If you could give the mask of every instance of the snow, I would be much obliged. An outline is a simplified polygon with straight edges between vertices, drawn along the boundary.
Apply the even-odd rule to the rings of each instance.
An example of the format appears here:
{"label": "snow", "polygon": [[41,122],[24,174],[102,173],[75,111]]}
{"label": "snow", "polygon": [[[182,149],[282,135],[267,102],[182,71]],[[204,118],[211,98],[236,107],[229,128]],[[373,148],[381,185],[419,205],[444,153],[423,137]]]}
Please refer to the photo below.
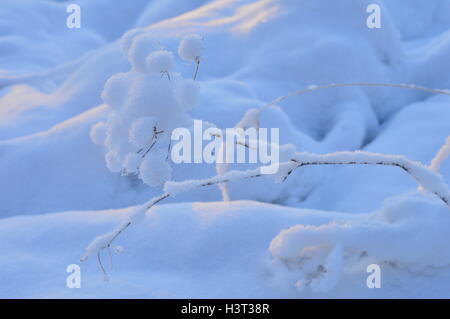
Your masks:
{"label": "snow", "polygon": [[[450,263],[450,256],[443,240],[447,233],[442,230],[450,225],[450,218],[447,207],[428,198],[410,194],[387,200],[384,205],[383,209],[362,220],[342,223],[332,222],[328,224],[319,226],[297,225],[281,232],[271,243],[270,250],[273,256],[287,262],[291,267],[300,268],[299,275],[307,280],[322,262],[325,266],[325,277],[330,276],[335,277],[337,272],[344,272],[346,267],[352,267],[358,257],[367,255],[373,257],[380,265],[380,261],[393,263],[399,267],[410,268],[420,272],[429,267],[444,267]],[[326,250],[333,245],[342,245],[341,251],[328,253],[320,250]],[[334,260],[342,257],[346,251],[347,266],[343,267],[340,260]],[[327,280],[337,283],[336,278],[331,278]],[[328,257],[325,262],[315,260],[324,258]],[[314,289],[314,278],[309,284]]]}
{"label": "snow", "polygon": [[245,129],[250,127],[253,128],[258,129],[259,127],[260,110],[252,108],[245,113],[243,117],[235,126],[235,128],[241,128]]}
{"label": "snow", "polygon": [[[0,8],[0,245],[0,298],[91,298],[106,297],[139,298],[248,298],[449,297],[450,253],[447,243],[450,223],[449,197],[450,171],[450,100],[449,93],[450,4],[445,0],[378,1],[382,8],[382,29],[366,28],[368,0],[348,1],[231,0],[79,1],[83,23],[80,29],[66,28],[66,1],[6,0]],[[193,120],[202,120],[205,128],[280,128],[280,166],[277,174],[246,178],[261,173],[261,163],[234,164],[180,163],[171,162],[169,132],[178,127],[192,128]],[[82,289],[66,288],[67,265],[80,264],[82,272]],[[367,288],[367,265],[380,264],[382,289]],[[99,252],[110,281],[104,282],[95,253]],[[363,86],[338,85],[360,82],[399,85]],[[301,162],[331,162],[346,165],[297,165]],[[109,251],[103,248],[114,238],[111,249],[114,268],[109,265]],[[357,161],[368,163],[361,166],[347,163]]]}
{"label": "snow", "polygon": [[443,161],[445,161],[450,155],[450,137],[448,137],[445,143],[438,152],[431,162],[430,167],[432,170],[439,171],[440,168]]}
{"label": "snow", "polygon": [[150,152],[143,160],[139,168],[139,176],[143,181],[145,183],[151,186],[161,186],[167,181],[171,179],[172,169],[169,163],[165,160],[167,155],[164,152],[164,150],[159,150],[154,152]]}
{"label": "snow", "polygon": [[203,45],[201,36],[197,34],[190,34],[185,36],[184,36],[179,45],[178,49],[178,53],[182,59],[189,61],[195,61],[201,57],[202,53]]}
{"label": "snow", "polygon": [[125,157],[125,161],[124,164],[126,172],[131,173],[137,173],[142,162],[142,157],[140,154],[134,153],[130,153]]}
{"label": "snow", "polygon": [[146,65],[147,69],[151,72],[157,72],[161,73],[164,72],[169,73],[167,72],[172,72],[174,68],[174,60],[173,55],[171,52],[164,50],[159,50],[161,51],[156,51],[152,53],[147,57],[146,61]]}
{"label": "snow", "polygon": [[198,105],[199,101],[199,94],[200,89],[198,84],[195,81],[188,79],[183,80],[185,81],[177,82],[175,87],[177,100],[178,102],[187,113],[194,109]]}
{"label": "snow", "polygon": [[105,143],[107,137],[107,133],[106,124],[103,122],[99,122],[94,125],[93,125],[91,130],[90,133],[91,140],[96,144],[98,144],[100,145]]}
{"label": "snow", "polygon": [[[101,95],[104,102],[109,110],[106,123],[106,137],[103,143],[107,150],[106,157],[107,167],[114,173],[123,172],[136,175],[147,185],[158,187],[171,178],[172,167],[168,161],[170,157],[170,137],[173,129],[188,125],[193,121],[187,113],[197,104],[198,88],[190,79],[185,79],[178,73],[173,72],[175,64],[172,52],[165,50],[155,50],[154,39],[147,37],[140,29],[126,33],[122,41],[122,45],[132,69],[126,73],[120,72],[111,76],[107,81]],[[91,136],[94,142],[99,141],[93,127]]]}
{"label": "snow", "polygon": [[[6,252],[0,257],[1,269],[2,297],[58,297],[69,298],[92,297],[182,298],[192,296],[194,290],[197,297],[265,297],[269,298],[354,297],[449,297],[448,288],[440,282],[449,279],[450,273],[446,267],[430,267],[425,265],[443,262],[449,257],[434,252],[445,249],[445,233],[441,237],[429,236],[431,232],[436,232],[448,226],[448,213],[431,199],[422,199],[410,202],[409,207],[421,204],[410,213],[397,218],[399,227],[373,222],[375,228],[370,233],[378,237],[369,237],[364,231],[371,227],[363,225],[370,216],[324,211],[306,210],[248,201],[197,203],[184,203],[158,206],[133,228],[129,229],[114,243],[125,248],[123,255],[113,255],[114,269],[110,268],[106,251],[102,252],[110,281],[105,283],[95,257],[80,264],[82,277],[81,289],[66,289],[65,284],[67,264],[79,262],[89,238],[95,238],[100,230],[108,230],[122,224],[135,207],[117,210],[97,211],[76,211],[52,214],[4,218],[0,223],[0,238]],[[327,227],[334,229],[343,237],[342,250],[352,247],[363,249],[381,248],[375,251],[379,257],[390,257],[388,247],[400,248],[407,240],[409,249],[397,257],[403,257],[419,243],[418,252],[413,256],[422,268],[399,263],[395,266],[388,263],[382,264],[382,289],[369,289],[365,286],[367,265],[380,261],[367,257],[360,260],[344,259],[342,269],[334,267],[340,280],[327,293],[325,288],[333,286],[334,280],[325,277],[319,293],[308,286],[300,292],[295,284],[302,278],[300,269],[292,272],[266,249],[273,239],[284,235],[282,231],[297,225],[308,225],[320,244],[320,234],[328,232]],[[361,230],[352,234],[337,225],[325,226],[332,222],[353,224]],[[327,265],[339,265],[339,249],[327,259]],[[392,206],[388,216],[392,216],[401,208],[401,204]],[[432,220],[423,215],[423,207],[429,208],[428,214],[439,219]],[[440,246],[430,250],[428,245],[441,242]],[[21,228],[22,232],[5,231],[12,228]],[[402,237],[415,232],[420,237]],[[398,200],[405,205],[406,198]],[[376,245],[380,239],[384,246]],[[314,256],[321,252],[314,250]],[[351,237],[359,239],[351,242]]]}

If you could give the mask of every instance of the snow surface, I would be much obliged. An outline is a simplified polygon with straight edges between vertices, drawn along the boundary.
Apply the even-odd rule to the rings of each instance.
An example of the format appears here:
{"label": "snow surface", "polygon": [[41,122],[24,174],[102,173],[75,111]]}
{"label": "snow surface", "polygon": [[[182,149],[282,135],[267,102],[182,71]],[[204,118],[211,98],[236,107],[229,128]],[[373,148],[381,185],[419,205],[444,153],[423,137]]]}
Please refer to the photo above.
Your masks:
{"label": "snow surface", "polygon": [[[449,207],[433,194],[417,188],[417,182],[398,167],[362,165],[305,166],[295,170],[284,183],[274,183],[271,175],[227,183],[230,202],[222,202],[222,191],[216,186],[196,188],[199,180],[206,180],[217,174],[215,164],[167,164],[167,137],[160,135],[160,144],[144,158],[135,155],[139,145],[148,143],[145,129],[156,120],[167,131],[198,118],[220,128],[247,127],[280,128],[280,145],[291,144],[302,154],[363,150],[421,163],[413,167],[426,188],[447,194],[450,181],[449,139],[450,131],[450,97],[417,90],[386,87],[340,87],[291,97],[259,112],[268,102],[297,90],[344,82],[408,83],[438,89],[450,89],[450,1],[442,0],[376,1],[382,5],[382,29],[366,28],[368,0],[343,1],[235,0],[132,0],[78,0],[82,14],[81,29],[66,28],[66,2],[53,0],[18,0],[1,2],[0,16],[0,297],[37,297],[87,298],[110,297],[158,298],[239,297],[302,298],[327,297],[450,297]],[[100,252],[110,280],[105,283],[95,255],[80,264],[87,247],[94,253],[109,236],[87,245],[103,234],[109,234],[131,218],[134,223],[114,240],[115,251],[125,251],[113,257],[114,268],[110,267],[107,249]],[[366,287],[367,265],[377,263],[382,268],[382,289],[370,289]],[[82,289],[66,288],[67,266],[75,263],[82,267]],[[217,169],[220,173],[238,177],[258,169],[256,164],[234,164]],[[183,191],[162,201],[146,213],[144,204],[162,193],[165,180],[166,190]],[[192,80],[198,56],[200,60],[196,81]]]}

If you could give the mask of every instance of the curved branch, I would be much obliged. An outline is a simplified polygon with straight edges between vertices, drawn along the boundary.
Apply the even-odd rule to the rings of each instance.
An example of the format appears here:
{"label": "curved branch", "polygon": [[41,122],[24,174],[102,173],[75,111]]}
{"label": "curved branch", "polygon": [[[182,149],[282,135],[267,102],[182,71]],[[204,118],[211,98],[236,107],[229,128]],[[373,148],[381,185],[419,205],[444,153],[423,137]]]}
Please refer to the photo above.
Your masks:
{"label": "curved branch", "polygon": [[[436,172],[422,165],[421,163],[412,161],[402,156],[388,155],[358,151],[356,152],[339,152],[327,154],[296,153],[290,161],[278,164],[281,166],[284,180],[296,169],[303,166],[320,165],[378,165],[399,167],[415,179],[422,187],[435,195],[447,205],[450,207],[450,191],[443,181],[441,176]],[[144,213],[163,200],[176,194],[182,192],[186,192],[199,187],[204,187],[237,180],[260,177],[266,174],[261,174],[261,167],[256,169],[244,171],[230,171],[222,175],[202,180],[191,180],[180,182],[167,182],[164,187],[165,193],[152,199],[133,214],[130,216],[129,220],[122,224],[114,231],[95,238],[87,248],[86,253],[80,261],[85,261],[89,256],[95,253],[99,253],[102,249],[109,248],[115,239],[138,218],[146,214]],[[105,270],[101,264],[102,271]]]}
{"label": "curved branch", "polygon": [[438,152],[433,159],[430,166],[430,169],[434,171],[438,172],[443,161],[445,161],[449,156],[450,158],[450,136],[448,136],[445,144],[440,148]]}
{"label": "curved branch", "polygon": [[437,94],[441,94],[445,95],[450,96],[450,90],[434,89],[416,85],[412,84],[398,84],[382,83],[360,82],[356,82],[354,83],[335,83],[319,86],[311,86],[305,89],[298,90],[287,95],[279,97],[262,107],[261,106],[261,110],[264,110],[290,97],[297,96],[306,93],[324,89],[343,87],[387,87],[396,88],[411,89]]}

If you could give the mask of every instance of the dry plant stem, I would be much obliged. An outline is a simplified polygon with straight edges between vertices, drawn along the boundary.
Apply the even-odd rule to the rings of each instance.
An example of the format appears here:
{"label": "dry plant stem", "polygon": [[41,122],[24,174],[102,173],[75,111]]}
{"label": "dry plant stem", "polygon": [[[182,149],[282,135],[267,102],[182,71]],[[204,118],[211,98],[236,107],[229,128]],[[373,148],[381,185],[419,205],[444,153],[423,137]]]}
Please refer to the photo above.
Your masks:
{"label": "dry plant stem", "polygon": [[[158,138],[158,135],[164,133],[164,131],[157,131],[157,129],[155,125],[153,128],[153,132],[152,141],[151,145],[150,145],[142,156],[142,158],[146,158],[145,157],[150,151],[156,143]],[[142,147],[137,153],[139,154],[140,153],[144,150],[143,149]]]}
{"label": "dry plant stem", "polygon": [[166,162],[167,161],[169,160],[169,156],[171,151],[171,139],[169,142],[166,158]]}
{"label": "dry plant stem", "polygon": [[104,276],[104,280],[107,281],[108,281],[108,276],[106,271],[103,265],[101,260],[100,251],[99,252],[98,250],[97,257],[99,264]]}
{"label": "dry plant stem", "polygon": [[200,58],[198,56],[195,58],[196,68],[193,76],[193,80],[197,80],[196,79],[198,73],[200,62]]}
{"label": "dry plant stem", "polygon": [[108,253],[110,265],[111,268],[114,268],[112,256],[111,247],[109,246],[107,250],[108,250]]}
{"label": "dry plant stem", "polygon": [[387,87],[398,88],[411,89],[437,94],[441,94],[445,95],[450,96],[450,91],[446,90],[442,90],[429,88],[415,85],[401,84],[380,83],[360,82],[356,82],[354,83],[339,83],[329,84],[321,86],[316,86],[296,91],[284,96],[279,97],[268,104],[262,107],[261,110],[264,110],[288,98],[306,93],[324,89],[344,87]]}

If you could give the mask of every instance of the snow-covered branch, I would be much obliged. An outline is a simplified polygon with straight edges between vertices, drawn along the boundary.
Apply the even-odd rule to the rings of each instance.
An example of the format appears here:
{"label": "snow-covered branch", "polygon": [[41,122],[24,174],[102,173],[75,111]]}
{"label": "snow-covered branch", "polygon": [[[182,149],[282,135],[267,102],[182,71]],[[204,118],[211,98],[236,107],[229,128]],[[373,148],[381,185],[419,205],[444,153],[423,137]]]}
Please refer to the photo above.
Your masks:
{"label": "snow-covered branch", "polygon": [[438,172],[443,161],[450,156],[450,136],[448,137],[447,138],[446,143],[442,146],[432,161],[430,167],[431,170]]}
{"label": "snow-covered branch", "polygon": [[361,151],[353,152],[339,152],[327,154],[296,153],[292,160],[295,164],[290,167],[286,173],[285,178],[294,170],[299,167],[311,165],[382,165],[399,167],[413,177],[420,186],[424,189],[434,194],[446,204],[450,206],[450,192],[447,186],[444,182],[441,175],[418,162],[410,160],[403,156],[372,153]]}
{"label": "snow-covered branch", "polygon": [[[299,153],[295,153],[291,160],[283,163],[279,163],[279,172],[273,177],[284,180],[296,169],[304,166],[319,165],[378,165],[399,167],[413,177],[423,189],[428,191],[434,194],[447,205],[450,206],[450,191],[438,173],[418,162],[412,161],[402,156],[373,153],[361,151],[353,152],[339,152],[327,154]],[[89,245],[84,256],[81,261],[85,260],[90,256],[97,253],[98,257],[102,249],[109,249],[116,238],[128,227],[144,217],[146,212],[164,199],[182,192],[187,192],[200,187],[209,186],[232,181],[263,176],[260,167],[252,170],[240,171],[230,171],[223,174],[206,179],[196,180],[190,180],[179,182],[170,181],[165,183],[164,189],[165,193],[152,199],[144,205],[140,206],[136,211],[132,213],[128,219],[113,231],[95,238]]]}

